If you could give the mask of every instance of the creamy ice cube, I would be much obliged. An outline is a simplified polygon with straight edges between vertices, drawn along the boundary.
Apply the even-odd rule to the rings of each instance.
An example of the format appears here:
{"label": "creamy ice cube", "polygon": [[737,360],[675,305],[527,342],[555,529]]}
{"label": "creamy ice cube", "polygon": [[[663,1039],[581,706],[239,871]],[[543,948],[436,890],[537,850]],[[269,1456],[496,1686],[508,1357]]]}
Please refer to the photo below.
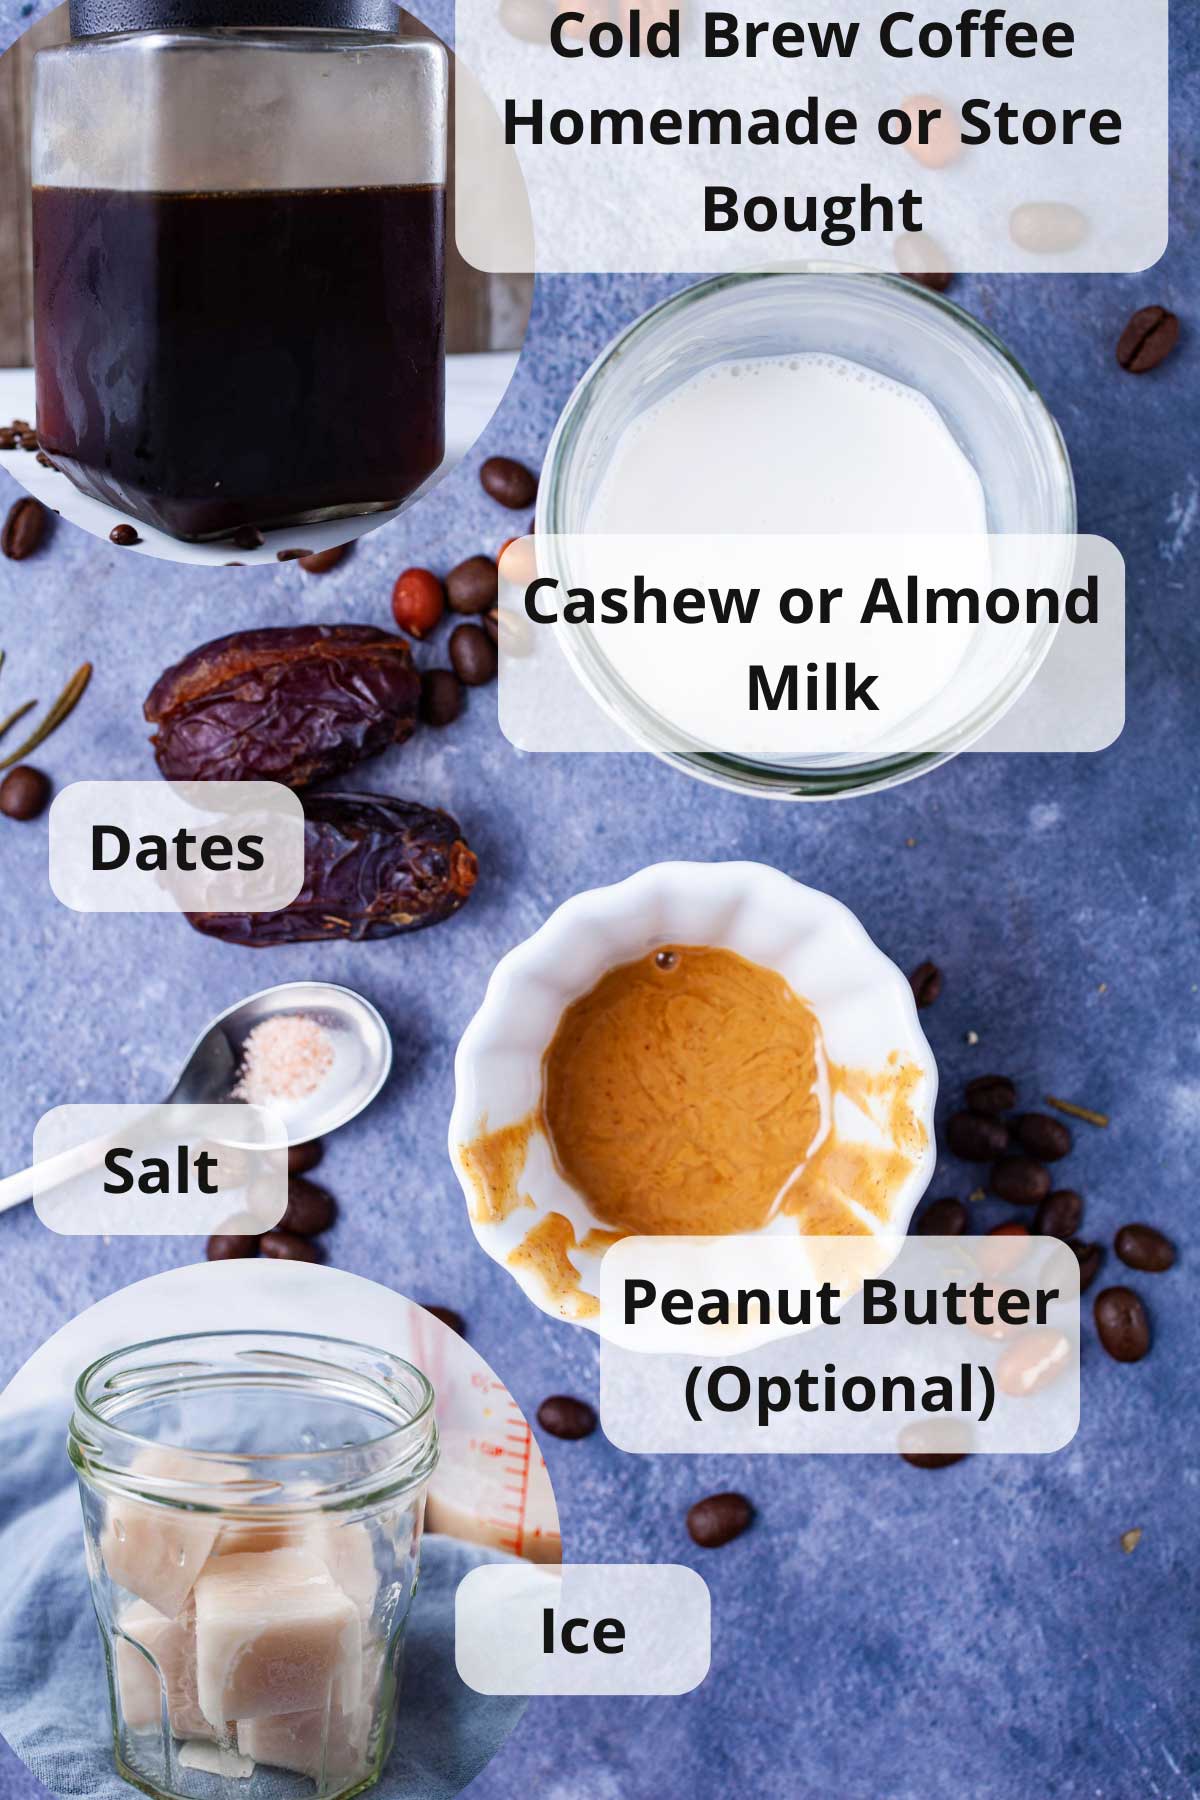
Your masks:
{"label": "creamy ice cube", "polygon": [[357,1607],[335,1584],[324,1561],[307,1549],[281,1548],[259,1553],[243,1553],[214,1557],[196,1583],[195,1596],[198,1698],[202,1714],[218,1734],[223,1722],[327,1709],[335,1691],[347,1712],[357,1707],[361,1694],[361,1626]]}
{"label": "creamy ice cube", "polygon": [[270,1716],[238,1722],[237,1741],[239,1754],[258,1764],[266,1764],[305,1775],[319,1783],[323,1777],[340,1781],[366,1771],[370,1714],[364,1711],[347,1717],[337,1707],[292,1714]]}
{"label": "creamy ice cube", "polygon": [[[220,1526],[217,1517],[123,1497],[108,1499],[100,1541],[101,1557],[113,1582],[172,1620],[181,1613],[216,1542]],[[235,1479],[236,1469],[216,1467],[190,1454],[164,1446],[147,1448],[132,1459],[131,1470],[152,1482],[209,1483]]]}
{"label": "creamy ice cube", "polygon": [[341,1522],[318,1513],[303,1519],[226,1521],[221,1527],[213,1554],[220,1557],[242,1553],[260,1553],[279,1548],[309,1549],[325,1563],[333,1580],[354,1602],[367,1623],[371,1618],[379,1585],[371,1533],[362,1522]]}
{"label": "creamy ice cube", "polygon": [[311,1534],[304,1542],[325,1564],[333,1580],[354,1603],[363,1621],[369,1625],[375,1604],[379,1583],[371,1535],[367,1526],[360,1522],[340,1523],[329,1517],[314,1520]]}
{"label": "creamy ice cube", "polygon": [[[364,1632],[370,1630],[379,1584],[371,1535],[367,1526],[359,1522],[340,1522],[317,1514],[301,1521],[237,1521],[223,1525],[208,1568],[234,1554],[261,1553],[280,1548],[291,1548],[315,1554],[328,1571],[331,1579],[356,1606]],[[338,1669],[333,1694],[335,1705],[353,1707],[356,1703],[358,1668],[354,1658],[347,1658]]]}
{"label": "creamy ice cube", "polygon": [[248,1553],[260,1553],[279,1548],[301,1547],[305,1529],[294,1521],[253,1520],[249,1521],[236,1520],[222,1524],[213,1554],[219,1556]]}
{"label": "creamy ice cube", "polygon": [[178,1619],[168,1619],[144,1601],[135,1601],[118,1619],[119,1635],[115,1641],[116,1670],[123,1716],[130,1729],[136,1732],[159,1728],[164,1693],[171,1732],[178,1738],[211,1738],[215,1734],[199,1708],[196,1680],[195,1624],[190,1606]]}
{"label": "creamy ice cube", "polygon": [[326,1709],[238,1721],[237,1742],[240,1754],[261,1763],[303,1774],[319,1783],[323,1777],[340,1781],[366,1773],[371,1749],[370,1737],[383,1667],[383,1651],[378,1645],[370,1645],[365,1652],[360,1706],[348,1713],[335,1703]]}
{"label": "creamy ice cube", "polygon": [[203,1740],[189,1740],[181,1745],[178,1754],[178,1766],[227,1779],[246,1780],[254,1774],[255,1766],[253,1760],[226,1746]]}

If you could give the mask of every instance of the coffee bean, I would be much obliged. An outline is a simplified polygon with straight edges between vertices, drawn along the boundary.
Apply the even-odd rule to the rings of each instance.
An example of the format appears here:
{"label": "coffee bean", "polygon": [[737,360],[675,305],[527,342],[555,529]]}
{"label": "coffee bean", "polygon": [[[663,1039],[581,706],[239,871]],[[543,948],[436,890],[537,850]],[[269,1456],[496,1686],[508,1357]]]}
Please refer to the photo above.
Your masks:
{"label": "coffee bean", "polygon": [[328,1229],[336,1220],[337,1210],[335,1201],[325,1188],[300,1176],[289,1178],[287,1208],[276,1229],[281,1233],[292,1234],[307,1238],[315,1236]]}
{"label": "coffee bean", "polygon": [[26,431],[19,435],[18,442],[21,450],[28,453],[37,453],[40,448],[40,442],[35,431]]}
{"label": "coffee bean", "polygon": [[997,1118],[973,1112],[958,1112],[951,1115],[946,1124],[946,1141],[952,1153],[963,1160],[971,1162],[992,1162],[1005,1153],[1009,1146],[1009,1134],[1006,1125]]}
{"label": "coffee bean", "polygon": [[248,525],[239,528],[233,533],[230,541],[234,547],[248,551],[262,547],[265,541],[263,533],[253,526]]}
{"label": "coffee bean", "polygon": [[1009,1397],[1026,1397],[1054,1384],[1066,1371],[1072,1360],[1070,1342],[1064,1333],[1048,1326],[1023,1331],[1001,1356],[995,1368],[996,1386]]}
{"label": "coffee bean", "polygon": [[323,1140],[316,1139],[305,1143],[290,1146],[287,1155],[287,1167],[289,1175],[303,1175],[308,1173],[319,1165],[323,1156]]}
{"label": "coffee bean", "polygon": [[308,550],[303,547],[282,548],[276,552],[276,560],[282,562],[299,561],[309,554]]}
{"label": "coffee bean", "polygon": [[956,1198],[944,1198],[932,1202],[917,1222],[916,1230],[919,1235],[960,1235],[967,1231],[968,1215],[965,1205]]}
{"label": "coffee bean", "polygon": [[1059,1120],[1046,1114],[1030,1113],[1022,1115],[1015,1121],[1014,1132],[1021,1147],[1030,1155],[1045,1163],[1059,1160],[1068,1154],[1072,1146],[1072,1138],[1068,1127]]}
{"label": "coffee bean", "polygon": [[538,485],[537,478],[526,466],[515,460],[503,457],[491,457],[484,462],[480,470],[480,479],[485,491],[499,503],[511,509],[520,509],[530,506],[536,497]]}
{"label": "coffee bean", "polygon": [[427,1305],[424,1309],[460,1336],[465,1338],[466,1334],[465,1322],[460,1314],[452,1309],[437,1305]]}
{"label": "coffee bean", "polygon": [[498,572],[496,564],[485,555],[477,555],[467,559],[450,571],[445,582],[446,595],[451,610],[463,615],[480,615],[496,605],[498,597]]}
{"label": "coffee bean", "polygon": [[686,1524],[689,1534],[697,1545],[707,1548],[721,1547],[743,1533],[753,1521],[754,1508],[746,1497],[736,1492],[721,1492],[698,1501],[687,1511]]}
{"label": "coffee bean", "polygon": [[1078,1231],[1083,1215],[1083,1199],[1077,1191],[1068,1189],[1053,1190],[1039,1205],[1034,1219],[1034,1230],[1039,1235],[1055,1237],[1067,1241],[1071,1240]]}
{"label": "coffee bean", "polygon": [[944,291],[954,279],[950,272],[951,260],[943,246],[927,232],[903,233],[894,240],[894,256],[897,268],[904,277],[934,291]]}
{"label": "coffee bean", "polygon": [[16,821],[29,821],[43,812],[52,788],[49,780],[42,772],[27,765],[21,765],[11,769],[0,784],[0,813]]}
{"label": "coffee bean", "polygon": [[471,687],[486,685],[495,678],[498,666],[498,650],[484,630],[474,625],[460,625],[451,635],[449,642],[449,654],[455,673],[464,684]]}
{"label": "coffee bean", "polygon": [[990,1191],[1002,1199],[1014,1204],[1035,1205],[1044,1200],[1051,1190],[1051,1180],[1048,1170],[1038,1162],[1024,1156],[1012,1156],[1001,1159],[993,1166],[989,1180]]}
{"label": "coffee bean", "polygon": [[306,1238],[282,1229],[277,1228],[260,1238],[261,1253],[268,1258],[316,1263],[321,1261],[321,1254],[318,1248]]}
{"label": "coffee bean", "polygon": [[1088,219],[1079,209],[1065,202],[1028,202],[1014,207],[1009,217],[1009,230],[1012,240],[1020,247],[1035,254],[1064,253],[1079,246],[1088,236]]}
{"label": "coffee bean", "polygon": [[546,0],[500,0],[499,21],[505,32],[521,41],[546,45],[549,41],[550,25],[554,15]]}
{"label": "coffee bean", "polygon": [[1089,1288],[1099,1271],[1104,1259],[1104,1248],[1096,1243],[1087,1243],[1072,1238],[1070,1245],[1075,1254],[1079,1264],[1079,1286],[1081,1294]]}
{"label": "coffee bean", "polygon": [[947,166],[960,156],[963,148],[959,118],[954,106],[939,96],[924,93],[911,96],[903,102],[902,110],[910,122],[910,135],[905,141],[905,150],[922,166],[929,169],[939,169]]}
{"label": "coffee bean", "polygon": [[49,470],[53,471],[57,471],[57,466],[52,460],[44,451],[39,450],[35,459],[39,465]]}
{"label": "coffee bean", "polygon": [[109,538],[112,543],[119,547],[132,547],[142,542],[135,526],[129,523],[120,523],[110,530]]}
{"label": "coffee bean", "polygon": [[206,1247],[206,1260],[228,1260],[257,1257],[259,1253],[259,1239],[252,1236],[224,1235],[209,1236]]}
{"label": "coffee bean", "polygon": [[1015,1103],[1016,1095],[1014,1084],[1007,1078],[999,1075],[985,1075],[973,1079],[967,1083],[965,1091],[965,1105],[972,1112],[985,1115],[996,1115],[1010,1110]]}
{"label": "coffee bean", "polygon": [[31,422],[21,418],[15,418],[11,424],[11,429],[18,434],[28,432],[32,429]]}
{"label": "coffee bean", "polygon": [[1137,1362],[1147,1354],[1151,1341],[1150,1323],[1144,1306],[1138,1295],[1124,1286],[1114,1286],[1101,1291],[1094,1303],[1093,1314],[1100,1342],[1109,1355],[1119,1362]]}
{"label": "coffee bean", "polygon": [[0,451],[10,451],[17,449],[17,433],[9,427],[0,428]]}
{"label": "coffee bean", "polygon": [[1142,1272],[1163,1272],[1172,1267],[1176,1258],[1175,1246],[1162,1232],[1145,1224],[1137,1223],[1123,1226],[1115,1236],[1114,1245],[1118,1257],[1129,1266]]}
{"label": "coffee bean", "polygon": [[936,1469],[949,1466],[965,1458],[967,1451],[958,1447],[963,1441],[963,1426],[936,1420],[916,1421],[907,1422],[900,1430],[897,1439],[897,1450],[901,1457],[913,1467],[923,1469]]}
{"label": "coffee bean", "polygon": [[1121,335],[1116,350],[1116,358],[1121,367],[1131,373],[1140,374],[1154,369],[1170,354],[1177,344],[1179,333],[1179,319],[1174,313],[1158,305],[1151,305],[1134,312]]}
{"label": "coffee bean", "polygon": [[451,723],[460,715],[464,691],[458,676],[451,670],[438,668],[425,671],[422,675],[421,700],[421,715],[427,724],[440,728]]}
{"label": "coffee bean", "polygon": [[542,1428],[550,1434],[561,1439],[578,1440],[588,1436],[596,1429],[597,1419],[595,1411],[588,1403],[568,1396],[559,1395],[546,1398],[538,1408],[537,1419]]}
{"label": "coffee bean", "polygon": [[940,995],[942,988],[942,975],[938,966],[931,961],[924,961],[910,974],[909,979],[917,1007],[921,1010],[934,1004]]}
{"label": "coffee bean", "polygon": [[482,623],[492,641],[510,657],[523,657],[529,654],[533,646],[533,627],[525,614],[508,607],[494,607],[483,616]]}
{"label": "coffee bean", "polygon": [[305,554],[298,559],[300,567],[306,572],[312,574],[322,574],[331,571],[339,565],[351,547],[349,544],[340,544],[318,551]]}
{"label": "coffee bean", "polygon": [[979,1265],[990,1278],[999,1279],[1011,1273],[1023,1262],[1029,1247],[1029,1230],[1025,1224],[1015,1221],[1008,1221],[991,1228],[986,1234],[987,1242],[980,1246]]}
{"label": "coffee bean", "polygon": [[392,595],[392,613],[398,628],[419,640],[428,635],[441,621],[445,608],[445,595],[442,583],[435,574],[425,568],[408,568],[397,578]]}
{"label": "coffee bean", "polygon": [[21,561],[34,554],[43,540],[47,521],[46,510],[39,501],[30,495],[16,501],[9,510],[0,534],[0,550],[8,560]]}

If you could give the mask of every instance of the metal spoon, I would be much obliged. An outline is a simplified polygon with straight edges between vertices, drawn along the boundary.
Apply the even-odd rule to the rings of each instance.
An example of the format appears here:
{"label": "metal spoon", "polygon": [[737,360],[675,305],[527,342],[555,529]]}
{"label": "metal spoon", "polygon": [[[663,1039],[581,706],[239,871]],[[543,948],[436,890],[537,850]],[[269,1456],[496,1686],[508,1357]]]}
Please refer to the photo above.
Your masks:
{"label": "metal spoon", "polygon": [[[332,984],[302,981],[278,985],[246,998],[219,1015],[197,1039],[166,1103],[211,1104],[229,1100],[246,1040],[256,1025],[279,1014],[303,1014],[323,1025],[334,1045],[334,1065],[314,1092],[299,1099],[272,1102],[271,1109],[283,1125],[291,1146],[328,1135],[357,1116],[378,1094],[391,1070],[392,1046],[389,1030],[376,1007],[352,990]],[[0,1180],[0,1212],[29,1199],[33,1191],[33,1169]],[[79,1173],[81,1156],[89,1147],[82,1145],[39,1167],[39,1183]]]}

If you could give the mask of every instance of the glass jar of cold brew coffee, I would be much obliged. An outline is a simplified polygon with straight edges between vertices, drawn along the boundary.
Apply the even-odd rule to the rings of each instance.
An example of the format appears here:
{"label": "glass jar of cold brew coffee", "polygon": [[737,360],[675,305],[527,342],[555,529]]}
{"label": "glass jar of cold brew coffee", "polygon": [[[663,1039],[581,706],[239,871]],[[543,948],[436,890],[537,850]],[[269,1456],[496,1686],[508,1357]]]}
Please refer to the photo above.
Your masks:
{"label": "glass jar of cold brew coffee", "polygon": [[442,461],[444,445],[444,225],[446,54],[437,42],[402,35],[392,0],[71,0],[72,43],[36,56],[33,173],[38,434],[43,449],[81,490],[180,539],[198,540],[386,510],[414,496]]}

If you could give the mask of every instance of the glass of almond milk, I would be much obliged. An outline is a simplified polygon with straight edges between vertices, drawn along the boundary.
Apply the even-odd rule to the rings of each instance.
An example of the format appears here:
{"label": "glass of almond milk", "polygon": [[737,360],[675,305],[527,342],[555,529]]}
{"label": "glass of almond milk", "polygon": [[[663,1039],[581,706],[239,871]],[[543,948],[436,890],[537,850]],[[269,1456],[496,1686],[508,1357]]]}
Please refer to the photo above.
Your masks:
{"label": "glass of almond milk", "polygon": [[[712,278],[671,297],[636,321],[601,354],[571,396],[551,441],[541,485],[536,532],[550,547],[571,536],[734,534],[910,537],[935,544],[952,536],[986,548],[1001,533],[1025,547],[1037,538],[1038,578],[1066,588],[1073,564],[1076,515],[1072,472],[1060,432],[1026,373],[999,340],[954,304],[906,279],[814,267]],[[566,658],[591,695],[634,741],[694,775],[724,786],[779,798],[827,798],[889,786],[934,768],[983,735],[1021,695],[1049,650],[1057,626],[1041,618],[1012,630],[985,622],[938,645],[942,655],[912,655],[905,672],[911,704],[899,734],[865,723],[852,742],[824,751],[811,726],[754,753],[723,748],[717,720],[710,740],[656,688],[646,642],[595,629],[557,629]],[[912,641],[894,635],[890,643],[907,653]]]}
{"label": "glass of almond milk", "polygon": [[419,1369],[387,1353],[336,1339],[279,1332],[230,1331],[134,1345],[95,1362],[78,1380],[68,1446],[82,1500],[88,1569],[109,1680],[116,1770],[158,1800],[210,1800],[215,1792],[237,1793],[244,1800],[339,1800],[376,1781],[391,1748],[406,1624],[416,1585],[426,1489],[439,1459],[433,1388]]}

